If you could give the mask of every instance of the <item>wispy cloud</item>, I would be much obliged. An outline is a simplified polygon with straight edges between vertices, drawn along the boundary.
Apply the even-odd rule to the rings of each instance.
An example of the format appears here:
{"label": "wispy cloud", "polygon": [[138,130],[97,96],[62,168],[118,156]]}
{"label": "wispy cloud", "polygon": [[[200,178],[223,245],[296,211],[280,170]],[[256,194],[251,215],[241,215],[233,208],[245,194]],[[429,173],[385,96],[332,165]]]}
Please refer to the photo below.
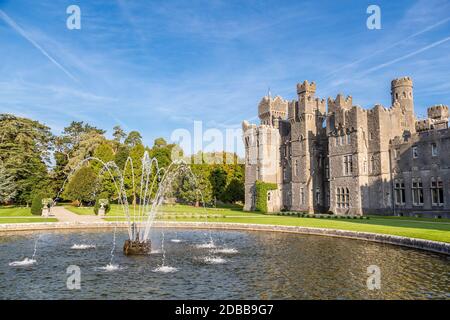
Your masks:
{"label": "wispy cloud", "polygon": [[11,18],[2,10],[0,8],[0,18],[1,18],[12,28],[23,37],[38,50],[52,63],[62,71],[73,80],[77,82],[78,82],[78,79],[73,75],[65,68],[58,62],[44,49],[35,41],[31,38],[27,32],[22,28]]}
{"label": "wispy cloud", "polygon": [[450,40],[450,36],[440,40],[423,47],[414,51],[397,58],[370,68],[360,74],[361,75],[366,75],[380,69],[391,65],[398,62],[412,57],[430,49],[440,45]]}

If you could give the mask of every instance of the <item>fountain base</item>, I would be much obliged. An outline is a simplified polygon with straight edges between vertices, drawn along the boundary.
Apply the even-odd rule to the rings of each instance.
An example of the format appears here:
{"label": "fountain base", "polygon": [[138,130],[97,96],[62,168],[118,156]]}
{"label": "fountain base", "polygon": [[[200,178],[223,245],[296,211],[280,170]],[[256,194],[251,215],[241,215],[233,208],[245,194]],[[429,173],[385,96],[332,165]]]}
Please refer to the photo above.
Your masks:
{"label": "fountain base", "polygon": [[124,244],[123,251],[125,255],[146,255],[151,253],[151,243],[149,240],[142,242],[141,242],[137,240],[126,240]]}

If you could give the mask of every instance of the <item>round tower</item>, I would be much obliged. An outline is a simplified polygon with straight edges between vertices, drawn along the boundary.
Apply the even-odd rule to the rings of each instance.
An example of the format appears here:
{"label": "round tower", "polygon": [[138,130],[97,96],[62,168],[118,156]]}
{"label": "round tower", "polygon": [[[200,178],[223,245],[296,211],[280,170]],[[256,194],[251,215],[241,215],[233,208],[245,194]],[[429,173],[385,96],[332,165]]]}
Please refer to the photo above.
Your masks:
{"label": "round tower", "polygon": [[392,105],[397,100],[401,106],[406,105],[413,107],[413,83],[411,77],[403,77],[392,80],[391,85],[391,89]]}
{"label": "round tower", "polygon": [[413,133],[415,132],[415,121],[416,121],[414,113],[413,87],[413,80],[409,77],[403,77],[392,80],[391,85],[391,91],[392,105],[397,102],[402,111],[403,116],[403,120],[401,122],[401,127]]}

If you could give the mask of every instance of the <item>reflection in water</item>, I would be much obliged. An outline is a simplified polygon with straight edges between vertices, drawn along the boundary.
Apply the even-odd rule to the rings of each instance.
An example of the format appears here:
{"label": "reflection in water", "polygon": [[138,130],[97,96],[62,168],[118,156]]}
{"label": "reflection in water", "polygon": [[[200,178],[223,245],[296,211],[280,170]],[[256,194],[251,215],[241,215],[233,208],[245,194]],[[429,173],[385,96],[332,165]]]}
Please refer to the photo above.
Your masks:
{"label": "reflection in water", "polygon": [[[205,236],[202,231],[165,230],[167,238],[180,238],[182,242],[165,242],[166,262],[161,270],[162,254],[125,257],[118,246],[114,253],[114,264],[106,268],[104,263],[111,258],[111,231],[63,232],[43,232],[40,236],[37,262],[26,267],[12,267],[7,264],[33,250],[35,234],[19,234],[3,236],[0,242],[0,298],[5,299],[206,299],[419,299],[450,299],[450,257],[411,249],[356,240],[327,237],[264,232],[220,231],[221,245],[201,247]],[[70,265],[78,265],[81,269],[81,290],[68,290],[65,285],[67,280],[66,268]],[[366,288],[367,270],[368,265],[378,265],[381,270],[381,290],[370,291]],[[95,244],[95,250],[72,250],[73,243],[84,243]],[[161,229],[156,229],[151,243],[160,243]],[[126,231],[117,231],[117,239],[120,243],[126,239]],[[121,266],[117,271],[115,265]]]}

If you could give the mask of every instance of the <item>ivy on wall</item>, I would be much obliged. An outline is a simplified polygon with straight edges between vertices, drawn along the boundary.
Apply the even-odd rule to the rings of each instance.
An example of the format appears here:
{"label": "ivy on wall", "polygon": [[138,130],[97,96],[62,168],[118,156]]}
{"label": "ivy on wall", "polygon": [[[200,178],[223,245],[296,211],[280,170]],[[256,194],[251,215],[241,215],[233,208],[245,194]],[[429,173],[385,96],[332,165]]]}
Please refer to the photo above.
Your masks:
{"label": "ivy on wall", "polygon": [[267,194],[269,190],[276,190],[278,186],[274,183],[269,183],[261,181],[256,181],[255,185],[256,197],[255,209],[258,211],[265,213],[267,212]]}

